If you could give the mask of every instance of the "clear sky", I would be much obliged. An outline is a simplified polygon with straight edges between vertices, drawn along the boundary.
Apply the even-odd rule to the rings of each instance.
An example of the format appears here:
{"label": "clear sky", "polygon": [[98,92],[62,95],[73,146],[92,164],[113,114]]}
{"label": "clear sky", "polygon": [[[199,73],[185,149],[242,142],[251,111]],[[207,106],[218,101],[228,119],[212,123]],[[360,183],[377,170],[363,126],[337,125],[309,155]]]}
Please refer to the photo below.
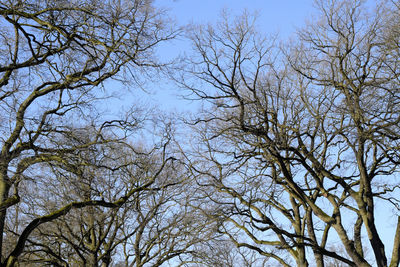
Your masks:
{"label": "clear sky", "polygon": [[261,30],[270,33],[279,30],[284,36],[292,33],[295,27],[303,24],[304,20],[309,17],[312,13],[313,0],[224,0],[156,0],[156,6],[164,7],[170,10],[170,14],[177,19],[180,24],[191,23],[189,22],[200,23],[217,22],[221,9],[225,8],[232,11],[232,15],[239,15],[243,10],[247,9],[251,13],[256,11],[259,15],[258,23]]}
{"label": "clear sky", "polygon": [[[296,27],[302,27],[313,12],[313,0],[213,0],[155,0],[155,6],[166,9],[171,18],[175,20],[178,25],[214,23],[218,21],[222,9],[226,9],[232,17],[240,15],[246,9],[250,14],[257,13],[258,17],[256,24],[260,32],[264,34],[273,34],[278,33],[281,38],[285,39],[291,36],[295,31]],[[179,95],[183,93],[175,88],[177,87],[165,81],[160,81],[159,84],[154,85],[154,89],[147,90],[151,94],[137,96],[148,104],[157,106],[162,110],[168,110],[175,109],[178,111],[193,110],[193,106],[187,103],[179,100]],[[172,58],[180,53],[184,53],[190,49],[189,43],[180,39],[167,46],[163,46],[160,50],[160,57],[166,59]]]}

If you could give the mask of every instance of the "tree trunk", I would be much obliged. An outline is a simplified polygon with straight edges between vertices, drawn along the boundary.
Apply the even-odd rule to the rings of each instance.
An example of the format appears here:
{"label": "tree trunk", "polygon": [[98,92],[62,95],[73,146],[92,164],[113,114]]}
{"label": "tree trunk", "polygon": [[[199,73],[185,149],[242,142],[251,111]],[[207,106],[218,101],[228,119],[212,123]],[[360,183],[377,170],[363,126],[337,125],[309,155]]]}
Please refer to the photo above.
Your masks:
{"label": "tree trunk", "polygon": [[[10,186],[7,180],[6,171],[2,170],[2,174],[0,174],[0,207],[7,200],[9,192]],[[7,209],[5,208],[0,210],[0,250],[1,260],[2,264],[7,257],[4,255],[3,246],[3,237],[4,233],[5,221]]]}

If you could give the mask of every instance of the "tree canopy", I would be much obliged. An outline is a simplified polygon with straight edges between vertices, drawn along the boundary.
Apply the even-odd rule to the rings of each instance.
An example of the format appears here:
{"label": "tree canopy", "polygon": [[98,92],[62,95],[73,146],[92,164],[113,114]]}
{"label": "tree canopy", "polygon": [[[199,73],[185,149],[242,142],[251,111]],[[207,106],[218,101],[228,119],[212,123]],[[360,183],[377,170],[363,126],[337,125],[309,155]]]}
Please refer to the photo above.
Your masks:
{"label": "tree canopy", "polygon": [[[319,15],[287,41],[280,41],[278,37],[264,35],[257,30],[255,17],[246,12],[234,19],[224,12],[218,24],[191,26],[182,31],[151,0],[113,1],[26,1],[8,0],[0,2],[0,244],[1,266],[301,266],[399,266],[400,260],[399,134],[400,112],[400,7],[396,1],[315,0]],[[141,107],[141,99],[132,99],[132,108],[123,113],[112,99],[114,94],[125,97],[125,89],[136,90],[156,76],[173,80],[186,96],[201,103],[203,108],[190,114],[163,113]],[[180,60],[166,63],[157,58],[157,48],[179,36],[191,41],[193,50]],[[385,219],[393,220],[394,228],[383,230],[377,211],[381,205],[394,212]],[[391,232],[392,245],[385,244],[382,231]],[[114,103],[113,112],[105,113],[108,103]]]}

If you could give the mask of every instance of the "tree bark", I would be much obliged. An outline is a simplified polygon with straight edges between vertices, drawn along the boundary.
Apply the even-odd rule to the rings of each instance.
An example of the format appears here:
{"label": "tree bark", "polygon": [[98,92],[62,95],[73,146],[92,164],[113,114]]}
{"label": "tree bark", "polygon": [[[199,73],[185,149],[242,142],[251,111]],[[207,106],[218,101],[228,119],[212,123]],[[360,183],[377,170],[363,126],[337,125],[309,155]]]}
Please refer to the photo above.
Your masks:
{"label": "tree bark", "polygon": [[[10,187],[7,176],[6,175],[6,169],[4,172],[2,169],[2,173],[0,175],[0,206],[5,203],[8,197]],[[7,209],[5,208],[0,210],[0,233],[4,233],[5,221]],[[6,257],[6,256],[2,254],[4,253],[3,248],[3,234],[0,234],[0,248],[1,262],[3,262]]]}

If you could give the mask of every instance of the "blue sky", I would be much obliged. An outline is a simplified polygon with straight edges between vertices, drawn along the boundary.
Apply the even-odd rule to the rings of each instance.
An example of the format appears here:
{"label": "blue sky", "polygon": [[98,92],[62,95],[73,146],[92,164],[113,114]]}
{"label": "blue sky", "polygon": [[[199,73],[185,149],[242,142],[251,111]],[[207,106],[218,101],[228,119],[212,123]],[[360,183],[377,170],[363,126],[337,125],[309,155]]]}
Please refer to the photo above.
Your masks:
{"label": "blue sky", "polygon": [[[177,25],[200,24],[214,23],[218,21],[222,10],[226,9],[231,16],[237,16],[246,10],[251,14],[257,13],[258,17],[256,24],[259,31],[263,34],[273,34],[278,33],[281,39],[286,39],[293,35],[296,28],[304,26],[306,21],[314,13],[313,0],[226,0],[155,0],[155,6],[160,7],[167,10],[170,17],[176,21]],[[179,111],[194,110],[196,105],[179,100],[179,97],[183,92],[177,89],[175,85],[163,80],[150,88],[146,88],[148,93],[144,95],[140,92],[136,92],[146,105],[153,105],[163,110],[175,110]],[[168,59],[190,50],[190,44],[180,39],[167,46],[163,46],[160,50],[159,54],[161,58]]]}
{"label": "blue sky", "polygon": [[239,15],[243,10],[247,9],[251,13],[256,11],[259,15],[258,25],[263,32],[270,33],[279,30],[282,34],[286,36],[293,32],[295,26],[301,26],[305,19],[309,18],[313,11],[313,0],[246,0],[201,0],[157,0],[155,5],[162,7],[167,8],[172,16],[175,17],[180,24],[184,24],[192,22],[197,23],[217,22],[221,9],[225,8],[232,11],[232,15]]}

